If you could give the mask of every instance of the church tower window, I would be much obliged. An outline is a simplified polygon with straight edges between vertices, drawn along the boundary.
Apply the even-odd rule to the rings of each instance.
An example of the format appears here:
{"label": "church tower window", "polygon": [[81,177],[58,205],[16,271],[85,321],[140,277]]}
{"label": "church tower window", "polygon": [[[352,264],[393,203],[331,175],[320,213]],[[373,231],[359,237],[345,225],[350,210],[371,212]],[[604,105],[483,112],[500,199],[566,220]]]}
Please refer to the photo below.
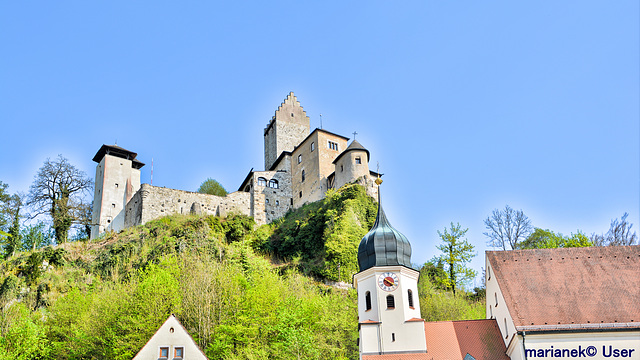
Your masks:
{"label": "church tower window", "polygon": [[365,296],[365,300],[366,310],[367,311],[371,310],[372,307],[371,302],[371,293],[368,291],[367,291]]}
{"label": "church tower window", "polygon": [[412,290],[409,289],[408,292],[408,299],[409,307],[413,309],[414,308],[413,299],[413,295]]}
{"label": "church tower window", "polygon": [[393,295],[388,295],[386,299],[387,305],[387,309],[394,309],[395,307],[395,300]]}

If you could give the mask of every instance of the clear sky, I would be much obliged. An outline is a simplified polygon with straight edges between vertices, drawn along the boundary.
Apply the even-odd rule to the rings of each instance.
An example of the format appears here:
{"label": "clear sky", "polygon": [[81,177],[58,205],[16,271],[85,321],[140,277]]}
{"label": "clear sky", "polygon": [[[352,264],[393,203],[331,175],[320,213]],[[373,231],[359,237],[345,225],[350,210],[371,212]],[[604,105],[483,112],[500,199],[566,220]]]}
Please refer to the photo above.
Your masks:
{"label": "clear sky", "polygon": [[390,222],[411,240],[415,264],[436,256],[437,232],[453,221],[469,228],[467,238],[480,253],[472,265],[478,270],[484,265],[483,251],[487,250],[483,221],[495,209],[508,205],[527,214],[535,226],[569,234],[579,229],[588,234],[607,232],[611,220],[627,212],[635,230],[640,226],[640,6],[637,0],[595,1],[430,1],[239,1],[121,1],[99,2],[73,1],[0,2],[0,180],[9,184],[9,192],[26,191],[44,160],[61,154],[93,178],[96,164],[90,160],[102,144],[116,144],[138,153],[138,159],[147,164],[142,170],[142,182],[150,182],[151,158],[154,162],[154,185],[193,191],[209,176],[218,180],[230,191],[236,190],[251,168],[263,168],[263,129],[288,92],[293,90],[310,118],[312,128],[319,127],[321,113],[325,130],[356,138],[371,151],[371,168],[384,173],[383,203]]}

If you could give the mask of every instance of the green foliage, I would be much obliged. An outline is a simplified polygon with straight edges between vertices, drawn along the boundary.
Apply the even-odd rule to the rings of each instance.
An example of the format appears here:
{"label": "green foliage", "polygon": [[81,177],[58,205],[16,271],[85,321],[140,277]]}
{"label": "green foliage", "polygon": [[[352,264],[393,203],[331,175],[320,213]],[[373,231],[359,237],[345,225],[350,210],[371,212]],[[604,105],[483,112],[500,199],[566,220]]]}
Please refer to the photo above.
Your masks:
{"label": "green foliage", "polygon": [[338,190],[327,192],[326,198],[321,201],[305,205],[298,209],[287,214],[264,245],[263,249],[280,258],[289,261],[299,258],[300,262],[299,266],[304,273],[337,281],[350,279],[358,270],[357,259],[357,251],[359,243],[363,237],[373,225],[377,211],[376,203],[366,193],[364,188],[355,184],[349,184]]}
{"label": "green foliage", "polygon": [[584,247],[593,246],[593,242],[583,233],[579,229],[576,234],[571,234],[571,236],[564,236],[559,233],[555,233],[548,229],[544,230],[537,227],[534,232],[516,247],[519,249],[533,249],[552,248],[575,247]]}
{"label": "green foliage", "polygon": [[214,195],[221,196],[226,196],[228,193],[224,187],[217,181],[211,178],[206,179],[200,186],[197,191],[199,193]]}
{"label": "green foliage", "polygon": [[418,284],[418,292],[420,301],[421,317],[427,321],[443,321],[454,320],[485,319],[485,298],[482,294],[481,290],[473,294],[468,293],[463,290],[459,291],[457,296],[454,296],[452,291],[443,290],[440,286],[433,284],[429,277],[424,275],[434,271],[431,269],[424,269],[424,267],[420,269],[421,273]]}
{"label": "green foliage", "polygon": [[459,223],[455,224],[451,223],[450,230],[445,227],[444,232],[437,231],[442,240],[442,244],[436,247],[443,253],[440,258],[447,268],[446,271],[448,276],[446,280],[448,287],[452,289],[454,296],[457,288],[474,278],[478,274],[474,270],[465,266],[476,254],[474,252],[474,246],[469,243],[466,239],[462,240],[468,229],[462,229]]}
{"label": "green foliage", "polygon": [[42,222],[38,222],[37,224],[33,225],[28,225],[23,228],[21,233],[22,235],[22,250],[24,251],[35,250],[52,244],[53,234],[50,228],[48,228],[46,224]]}

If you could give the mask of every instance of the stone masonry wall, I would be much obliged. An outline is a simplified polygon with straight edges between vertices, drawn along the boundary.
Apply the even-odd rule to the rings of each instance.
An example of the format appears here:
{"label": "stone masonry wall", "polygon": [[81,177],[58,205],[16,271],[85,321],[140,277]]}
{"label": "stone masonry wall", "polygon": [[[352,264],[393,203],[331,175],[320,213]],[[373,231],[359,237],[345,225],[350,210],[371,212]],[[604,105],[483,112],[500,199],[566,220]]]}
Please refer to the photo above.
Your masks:
{"label": "stone masonry wall", "polygon": [[180,190],[156,187],[144,183],[139,190],[126,205],[125,214],[125,227],[139,225],[160,217],[173,214],[188,214],[192,213],[225,216],[229,213],[233,212],[250,216],[251,200],[251,194],[243,192],[237,192],[231,193],[224,197]]}

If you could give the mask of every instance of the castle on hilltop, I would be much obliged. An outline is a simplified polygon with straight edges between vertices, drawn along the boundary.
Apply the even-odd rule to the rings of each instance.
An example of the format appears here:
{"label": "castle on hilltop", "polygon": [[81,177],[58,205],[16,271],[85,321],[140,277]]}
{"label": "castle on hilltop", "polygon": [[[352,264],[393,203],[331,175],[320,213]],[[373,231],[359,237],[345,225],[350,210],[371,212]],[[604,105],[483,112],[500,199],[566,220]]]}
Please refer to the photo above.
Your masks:
{"label": "castle on hilltop", "polygon": [[375,181],[379,174],[369,170],[370,152],[355,139],[349,144],[349,138],[317,128],[310,132],[310,119],[291,91],[284,101],[278,108],[264,130],[264,171],[256,171],[251,169],[237,191],[230,193],[224,197],[153,186],[149,184],[140,184],[140,170],[145,164],[139,161],[136,153],[115,145],[103,145],[92,159],[98,163],[96,170],[91,239],[107,231],[119,231],[131,226],[139,225],[162,216],[173,214],[207,214],[223,216],[231,212],[252,216],[258,225],[269,223],[283,216],[288,211],[299,207],[306,203],[321,200],[328,189],[339,188],[348,183],[356,182],[364,186],[369,195],[377,200],[377,188]]}

